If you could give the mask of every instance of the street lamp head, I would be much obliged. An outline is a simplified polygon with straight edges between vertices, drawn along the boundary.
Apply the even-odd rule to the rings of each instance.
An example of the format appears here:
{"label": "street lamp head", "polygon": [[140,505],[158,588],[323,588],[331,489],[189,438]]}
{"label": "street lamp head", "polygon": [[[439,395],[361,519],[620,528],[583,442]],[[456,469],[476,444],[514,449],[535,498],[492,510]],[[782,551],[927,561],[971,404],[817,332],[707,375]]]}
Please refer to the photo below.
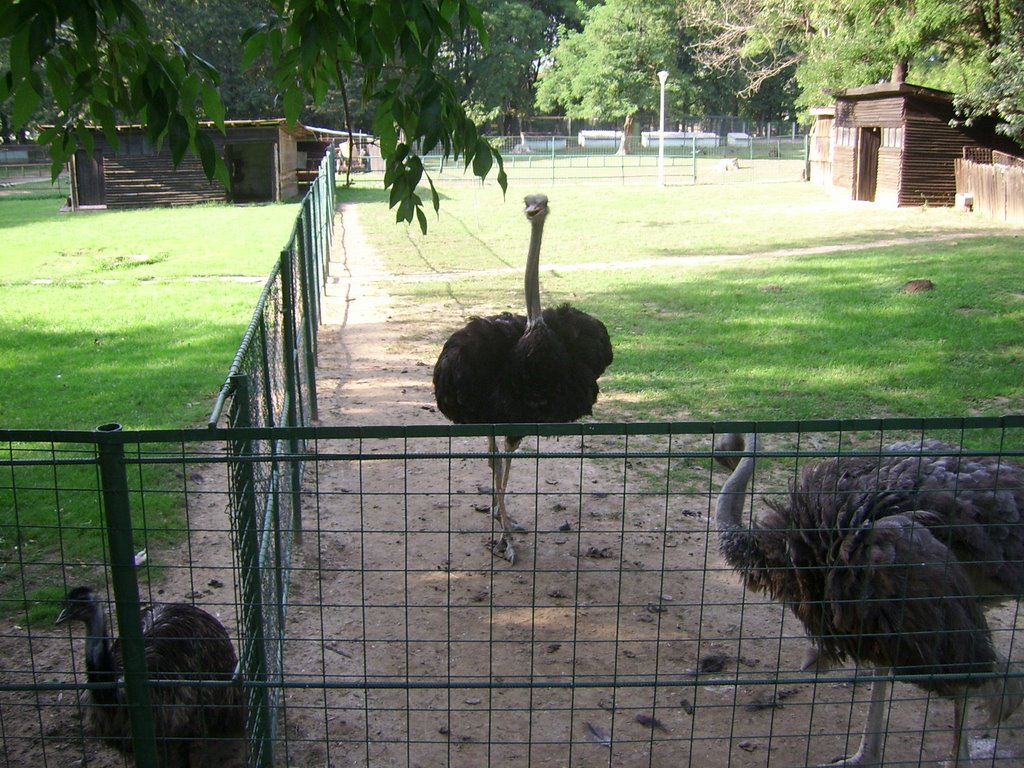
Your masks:
{"label": "street lamp head", "polygon": [[669,74],[668,70],[661,70],[657,73],[661,86],[664,87],[668,78]]}

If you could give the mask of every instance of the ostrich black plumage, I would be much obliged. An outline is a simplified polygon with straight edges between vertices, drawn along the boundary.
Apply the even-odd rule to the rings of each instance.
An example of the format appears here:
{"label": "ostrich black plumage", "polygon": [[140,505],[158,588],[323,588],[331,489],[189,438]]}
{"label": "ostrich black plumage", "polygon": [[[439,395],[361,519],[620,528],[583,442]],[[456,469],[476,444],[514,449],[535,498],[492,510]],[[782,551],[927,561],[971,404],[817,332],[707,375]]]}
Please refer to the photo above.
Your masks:
{"label": "ostrich black plumage", "polygon": [[[745,494],[756,463],[752,454],[739,460],[719,459],[732,471],[717,500],[716,515],[721,554],[741,575],[747,587],[787,604],[816,643],[815,658],[824,665],[849,659],[877,667],[864,732],[858,752],[834,765],[880,765],[883,742],[883,713],[889,685],[881,679],[889,670],[908,675],[980,674],[979,680],[923,678],[916,685],[954,701],[952,764],[966,765],[971,759],[964,735],[967,696],[978,697],[993,724],[1011,715],[1024,697],[1024,684],[1018,677],[983,677],[1007,671],[1009,663],[996,652],[983,610],[984,602],[1017,599],[1024,590],[1024,468],[998,458],[956,456],[957,448],[932,441],[893,443],[878,456],[832,458],[804,466],[784,502],[766,500],[769,509],[748,524],[742,522]],[[727,435],[716,447],[721,450],[757,450],[756,436]]]}
{"label": "ostrich black plumage", "polygon": [[[566,304],[542,310],[539,287],[539,256],[544,223],[549,211],[546,195],[532,195],[525,198],[525,214],[532,227],[524,282],[527,316],[505,313],[494,316],[472,318],[467,325],[453,334],[445,344],[434,367],[433,381],[437,406],[448,419],[459,424],[572,422],[591,413],[599,391],[597,380],[612,361],[613,354],[608,332],[601,321]],[[492,514],[499,519],[503,530],[491,551],[513,563],[516,557],[505,499],[512,454],[523,438],[506,436],[504,455],[498,457],[495,438],[489,438],[492,478]]]}
{"label": "ostrich black plumage", "polygon": [[[212,615],[190,604],[168,603],[144,608],[142,614],[146,664],[149,679],[163,681],[231,681],[238,659],[227,631]],[[209,749],[214,740],[240,739],[244,733],[245,712],[241,686],[179,685],[158,685],[149,690],[161,766],[189,766],[193,748]],[[100,600],[90,588],[82,586],[69,592],[56,623],[61,624],[76,620],[83,622],[87,629],[85,653],[87,678],[90,683],[116,683],[115,687],[94,688],[88,691],[87,719],[96,736],[122,752],[131,752],[131,729],[128,706],[124,688],[120,641],[111,639],[107,631],[105,612]]]}

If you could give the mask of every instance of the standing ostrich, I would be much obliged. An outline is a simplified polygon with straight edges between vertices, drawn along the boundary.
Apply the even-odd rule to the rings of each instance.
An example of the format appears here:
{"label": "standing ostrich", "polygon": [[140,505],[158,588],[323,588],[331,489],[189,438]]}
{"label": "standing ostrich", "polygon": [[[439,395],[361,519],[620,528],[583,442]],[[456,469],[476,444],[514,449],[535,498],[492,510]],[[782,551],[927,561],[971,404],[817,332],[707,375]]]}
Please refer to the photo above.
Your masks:
{"label": "standing ostrich", "polygon": [[[739,459],[719,457],[732,471],[717,500],[716,517],[720,547],[725,560],[742,575],[746,587],[787,604],[813,638],[824,664],[850,659],[876,667],[864,733],[857,753],[834,765],[880,765],[888,672],[923,676],[916,685],[954,701],[954,727],[951,764],[967,765],[971,759],[964,735],[967,695],[979,696],[993,724],[1010,716],[1024,697],[1024,682],[1015,677],[983,677],[1007,672],[1010,664],[996,653],[983,611],[983,602],[1016,598],[1024,592],[1024,468],[996,458],[925,454],[957,451],[953,447],[931,440],[890,444],[880,456],[831,458],[804,467],[784,502],[766,500],[769,510],[747,524],[742,519],[746,490],[754,469],[757,435],[726,435],[716,448],[742,451],[745,442],[752,454]],[[941,679],[941,675],[978,674],[980,680]],[[914,450],[913,457],[892,454]]]}
{"label": "standing ostrich", "polygon": [[[525,197],[525,214],[532,227],[525,276],[526,316],[504,313],[489,317],[475,317],[448,339],[442,350],[433,371],[434,392],[439,410],[452,422],[462,424],[571,422],[591,413],[599,391],[597,380],[612,361],[613,354],[608,332],[602,322],[566,304],[542,310],[539,286],[539,259],[543,225],[549,211],[547,196],[538,194]],[[503,531],[498,541],[493,543],[492,552],[514,564],[515,558],[511,527],[504,500],[513,452],[523,438],[505,436],[505,455],[497,456],[495,438],[491,435],[489,465],[492,472],[492,515],[499,518]]]}
{"label": "standing ostrich", "polygon": [[[244,732],[245,714],[241,686],[181,685],[182,681],[230,681],[234,674],[237,658],[227,631],[212,615],[190,604],[172,603],[146,607],[142,614],[143,641],[148,675],[153,680],[179,683],[150,687],[149,694],[161,766],[188,767],[193,743],[213,739],[241,738]],[[105,613],[99,599],[89,587],[78,587],[69,592],[56,624],[82,620],[87,629],[85,656],[87,678],[90,683],[116,683],[115,687],[89,688],[87,718],[97,737],[122,752],[130,753],[132,749],[129,707],[124,689],[120,640],[111,640],[107,631]]]}

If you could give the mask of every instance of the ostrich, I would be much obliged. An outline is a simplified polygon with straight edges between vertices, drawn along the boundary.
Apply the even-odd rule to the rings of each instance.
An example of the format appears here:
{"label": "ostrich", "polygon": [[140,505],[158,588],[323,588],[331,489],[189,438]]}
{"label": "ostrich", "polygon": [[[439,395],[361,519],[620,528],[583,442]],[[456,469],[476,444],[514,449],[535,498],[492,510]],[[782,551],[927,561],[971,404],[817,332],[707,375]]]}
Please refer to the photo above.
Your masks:
{"label": "ostrich", "polygon": [[[212,615],[190,604],[172,603],[143,608],[142,626],[148,675],[153,681],[230,681],[234,674],[237,658],[227,631]],[[210,739],[241,738],[244,730],[245,714],[240,686],[155,685],[149,689],[161,766],[189,766],[192,742]],[[101,687],[88,690],[88,720],[95,734],[105,742],[123,752],[129,753],[132,749],[129,709],[124,689],[120,641],[111,639],[107,631],[104,608],[91,588],[82,585],[70,591],[55,623],[62,624],[75,620],[82,621],[87,629],[85,655],[87,678],[90,683],[115,683],[116,687]]]}
{"label": "ostrich", "polygon": [[819,656],[824,665],[851,659],[877,667],[864,732],[858,752],[834,765],[880,765],[888,672],[923,675],[979,674],[978,680],[921,678],[916,685],[954,701],[954,726],[950,763],[964,765],[970,760],[964,732],[966,721],[965,700],[969,694],[979,697],[993,724],[1010,716],[1024,697],[1024,682],[1015,677],[984,677],[1009,671],[1009,663],[996,653],[983,611],[983,601],[1018,598],[1024,590],[1024,468],[997,458],[926,454],[955,453],[956,448],[931,440],[891,444],[879,457],[836,457],[803,467],[784,503],[765,500],[770,509],[747,525],[742,518],[746,490],[754,469],[757,435],[725,435],[715,448],[742,451],[745,442],[752,454],[739,459],[718,457],[732,471],[717,500],[716,517],[720,547],[725,560],[742,575],[746,587],[788,604],[818,647],[804,668]]}
{"label": "ostrich", "polygon": [[[527,316],[504,313],[489,317],[475,317],[447,340],[434,367],[433,379],[436,401],[441,412],[455,424],[571,422],[591,413],[599,391],[597,380],[612,361],[613,354],[608,332],[601,321],[566,304],[542,310],[539,286],[539,258],[543,226],[549,210],[547,196],[539,194],[525,197],[525,214],[532,228],[524,279]],[[516,555],[504,497],[513,453],[523,438],[505,436],[503,457],[497,455],[495,437],[489,437],[492,482],[491,514],[500,520],[502,535],[492,546],[492,552],[514,564]]]}

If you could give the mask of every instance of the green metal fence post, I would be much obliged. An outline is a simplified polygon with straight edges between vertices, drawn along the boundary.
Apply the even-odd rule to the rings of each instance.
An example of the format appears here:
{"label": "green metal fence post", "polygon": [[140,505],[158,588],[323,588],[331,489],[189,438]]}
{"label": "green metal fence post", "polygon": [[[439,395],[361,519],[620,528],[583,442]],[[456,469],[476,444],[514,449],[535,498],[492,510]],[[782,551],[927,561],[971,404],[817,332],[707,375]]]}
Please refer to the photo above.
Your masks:
{"label": "green metal fence post", "polygon": [[[252,439],[241,434],[229,442],[230,493],[234,514],[233,529],[241,574],[242,613],[240,620],[243,629],[241,666],[245,681],[263,683],[267,682],[266,642],[264,628],[264,603],[261,584],[260,549],[260,517],[258,510],[255,471],[251,461],[256,454]],[[252,752],[249,764],[268,768],[273,767],[272,730],[269,690],[261,684],[249,688],[248,705],[248,730]],[[232,426],[244,429],[251,426],[251,392],[247,375],[238,373],[231,376],[233,394],[229,422]]]}
{"label": "green metal fence post", "polygon": [[692,179],[692,183],[697,183],[697,150],[696,137],[691,137],[691,157]]}
{"label": "green metal fence post", "polygon": [[301,410],[302,394],[298,373],[299,344],[297,315],[300,308],[298,304],[301,290],[297,293],[295,282],[296,278],[294,261],[302,259],[301,251],[294,252],[286,248],[280,254],[282,328],[283,345],[282,359],[286,399],[283,410],[281,426],[299,426],[298,414]]}
{"label": "green metal fence post", "polygon": [[[284,364],[285,390],[289,393],[286,414],[286,425],[290,427],[300,426],[300,401],[302,388],[298,374],[298,331],[296,319],[296,311],[299,298],[295,291],[294,270],[291,253],[286,250],[281,253],[282,283],[282,300],[285,347]],[[300,450],[299,440],[293,430],[288,437],[292,517],[290,525],[297,539],[301,541],[302,522],[301,517],[301,462],[297,457]],[[301,252],[294,255],[303,262]],[[300,287],[300,295],[306,292]],[[313,376],[312,369],[307,374]],[[309,315],[307,311],[306,316],[308,321]]]}
{"label": "green metal fence post", "polygon": [[120,424],[108,424],[96,428],[102,493],[111,563],[111,574],[120,639],[125,683],[136,763],[141,766],[157,765],[155,733],[147,686],[148,677],[143,637],[139,594],[134,557],[134,544],[123,442],[109,437],[121,431]]}
{"label": "green metal fence post", "polygon": [[306,355],[304,369],[306,373],[306,397],[310,410],[310,418],[314,420],[318,418],[316,379],[316,367],[318,355],[317,345],[319,318],[319,311],[313,310],[312,306],[318,297],[320,288],[310,284],[311,274],[309,266],[317,257],[310,245],[310,239],[308,235],[308,228],[304,223],[301,212],[297,228],[296,246],[299,250],[300,280],[301,299],[304,307],[302,332],[304,336]]}

